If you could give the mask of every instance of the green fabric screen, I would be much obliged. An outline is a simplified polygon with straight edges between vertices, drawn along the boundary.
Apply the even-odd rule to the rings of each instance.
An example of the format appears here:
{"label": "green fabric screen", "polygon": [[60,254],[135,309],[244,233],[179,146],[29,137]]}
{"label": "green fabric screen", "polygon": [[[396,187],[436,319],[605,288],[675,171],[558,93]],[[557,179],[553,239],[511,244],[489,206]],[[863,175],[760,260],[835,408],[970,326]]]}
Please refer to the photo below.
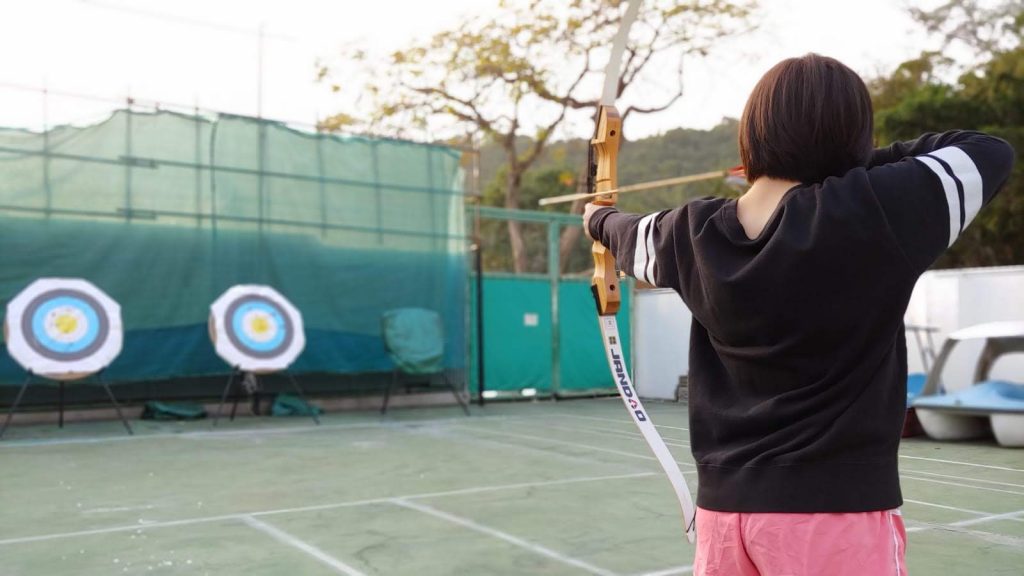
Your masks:
{"label": "green fabric screen", "polygon": [[[46,276],[80,277],[90,280],[120,302],[126,331],[123,351],[105,375],[112,381],[133,381],[224,373],[227,368],[210,346],[206,325],[210,302],[230,286],[241,283],[269,284],[286,296],[304,315],[308,346],[292,368],[297,372],[353,373],[391,370],[381,339],[381,314],[389,309],[409,307],[431,308],[441,314],[446,335],[445,368],[461,369],[466,361],[466,249],[460,152],[446,147],[392,140],[328,135],[297,130],[280,123],[226,115],[212,117],[121,110],[99,124],[84,127],[62,126],[44,133],[0,129],[0,303],[5,303],[35,278]],[[0,384],[19,383],[22,371],[5,353],[0,354]]]}
{"label": "green fabric screen", "polygon": [[[526,388],[534,388],[541,394],[552,394],[554,347],[553,340],[551,282],[545,278],[499,276],[484,275],[484,300],[485,389],[499,391],[516,391]],[[569,393],[586,390],[615,390],[607,364],[590,287],[589,280],[561,279],[558,285],[560,382],[558,392]],[[624,348],[630,366],[630,337],[629,292],[623,290],[624,300],[618,319]],[[475,380],[476,371],[474,367],[472,374]],[[475,381],[472,390],[477,390]]]}

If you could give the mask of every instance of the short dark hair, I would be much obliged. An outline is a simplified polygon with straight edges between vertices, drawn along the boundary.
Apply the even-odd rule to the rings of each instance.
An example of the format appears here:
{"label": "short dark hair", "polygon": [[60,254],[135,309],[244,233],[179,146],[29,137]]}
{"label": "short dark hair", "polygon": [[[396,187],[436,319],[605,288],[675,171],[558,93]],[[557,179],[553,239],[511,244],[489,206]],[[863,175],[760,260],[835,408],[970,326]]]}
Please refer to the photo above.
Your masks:
{"label": "short dark hair", "polygon": [[842,175],[850,169],[867,165],[872,149],[873,116],[870,96],[862,79],[851,69],[835,59],[811,53],[802,57],[783,60],[770,69],[758,82],[746,103],[739,125],[739,151],[749,182],[763,176],[809,183],[821,182],[829,176]]}

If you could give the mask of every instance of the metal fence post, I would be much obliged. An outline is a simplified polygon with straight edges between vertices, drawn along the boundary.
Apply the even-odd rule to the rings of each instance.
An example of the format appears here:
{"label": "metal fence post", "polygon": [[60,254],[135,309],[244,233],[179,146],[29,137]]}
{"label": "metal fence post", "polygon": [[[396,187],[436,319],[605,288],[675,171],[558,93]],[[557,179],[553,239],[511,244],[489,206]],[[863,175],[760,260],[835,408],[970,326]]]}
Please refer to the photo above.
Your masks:
{"label": "metal fence post", "polygon": [[559,293],[560,267],[559,240],[560,226],[557,221],[553,220],[548,223],[548,272],[551,297],[551,304],[552,360],[551,393],[554,398],[558,396],[561,383],[560,364],[561,366],[560,349]]}

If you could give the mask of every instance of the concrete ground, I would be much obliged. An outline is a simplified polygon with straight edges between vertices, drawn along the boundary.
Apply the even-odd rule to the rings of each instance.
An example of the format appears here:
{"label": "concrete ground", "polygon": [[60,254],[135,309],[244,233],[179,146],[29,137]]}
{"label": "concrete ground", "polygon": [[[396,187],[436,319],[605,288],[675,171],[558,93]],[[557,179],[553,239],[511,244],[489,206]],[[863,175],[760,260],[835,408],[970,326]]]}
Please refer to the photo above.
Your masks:
{"label": "concrete ground", "polygon": [[[673,493],[617,398],[560,402],[491,404],[467,418],[456,408],[405,409],[380,417],[375,411],[325,415],[321,427],[304,418],[245,418],[210,429],[209,421],[178,423],[134,422],[136,436],[125,436],[119,422],[73,423],[61,430],[49,425],[13,427],[0,445],[0,576],[156,574],[264,575],[391,574],[429,575],[574,574],[670,576],[689,573],[694,549],[685,540]],[[1018,575],[1024,573],[1024,453],[988,444],[944,444],[916,439],[904,441],[901,456],[911,575]],[[649,402],[648,409],[695,490],[684,406]]]}

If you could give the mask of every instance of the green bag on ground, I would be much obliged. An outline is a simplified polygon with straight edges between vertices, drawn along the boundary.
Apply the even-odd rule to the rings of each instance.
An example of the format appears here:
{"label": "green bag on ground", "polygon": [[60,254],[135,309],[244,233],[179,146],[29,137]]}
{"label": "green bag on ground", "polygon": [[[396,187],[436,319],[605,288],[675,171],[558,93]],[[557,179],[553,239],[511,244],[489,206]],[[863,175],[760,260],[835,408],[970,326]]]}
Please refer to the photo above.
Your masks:
{"label": "green bag on ground", "polygon": [[200,404],[180,403],[171,403],[155,401],[150,401],[145,404],[141,417],[144,420],[197,420],[207,417],[206,409]]}
{"label": "green bag on ground", "polygon": [[278,394],[275,399],[271,409],[271,416],[302,416],[319,415],[322,411],[319,407],[309,404],[299,397],[287,394]]}

